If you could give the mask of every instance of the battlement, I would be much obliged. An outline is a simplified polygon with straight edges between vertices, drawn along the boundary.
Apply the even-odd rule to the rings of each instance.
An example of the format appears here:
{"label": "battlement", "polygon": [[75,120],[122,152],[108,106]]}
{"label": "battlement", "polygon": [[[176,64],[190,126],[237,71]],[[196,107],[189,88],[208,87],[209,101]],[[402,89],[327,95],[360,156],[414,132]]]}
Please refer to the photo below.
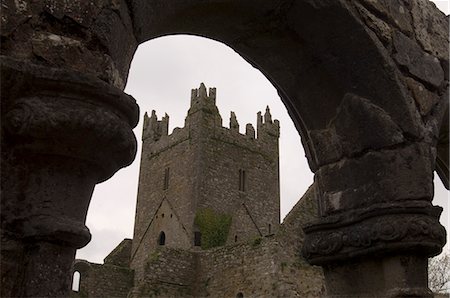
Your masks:
{"label": "battlement", "polygon": [[266,109],[264,116],[263,117],[261,112],[258,112],[257,117],[257,128],[258,138],[265,138],[268,136],[270,136],[278,138],[279,136],[279,121],[277,120],[273,120],[272,122],[272,117],[271,115],[269,106],[267,106]]}
{"label": "battlement", "polygon": [[144,123],[143,140],[152,143],[152,148],[151,152],[156,153],[160,152],[188,138],[195,138],[198,136],[209,136],[217,140],[221,140],[228,143],[232,143],[249,150],[260,151],[267,151],[260,153],[269,154],[278,145],[279,131],[279,120],[273,120],[268,106],[267,105],[264,117],[261,112],[257,112],[257,123],[256,130],[252,123],[246,124],[244,133],[239,132],[240,127],[235,113],[231,110],[230,115],[229,127],[222,127],[222,119],[216,105],[216,88],[210,88],[208,93],[205,85],[202,82],[199,88],[191,90],[191,105],[183,128],[176,128],[172,134],[168,133],[169,116],[167,114],[159,121],[154,110],[149,118],[146,112],[144,119]]}
{"label": "battlement", "polygon": [[152,110],[151,116],[149,118],[147,112],[145,113],[144,118],[143,130],[142,139],[144,142],[146,139],[150,139],[153,141],[157,141],[163,136],[167,136],[168,134],[169,117],[166,112],[164,117],[159,121],[158,120],[155,110]]}
{"label": "battlement", "polygon": [[214,105],[215,105],[216,101],[216,88],[209,88],[209,92],[207,94],[205,83],[201,83],[199,88],[197,89],[192,89],[191,92],[191,108],[199,104],[206,104],[210,103]]}

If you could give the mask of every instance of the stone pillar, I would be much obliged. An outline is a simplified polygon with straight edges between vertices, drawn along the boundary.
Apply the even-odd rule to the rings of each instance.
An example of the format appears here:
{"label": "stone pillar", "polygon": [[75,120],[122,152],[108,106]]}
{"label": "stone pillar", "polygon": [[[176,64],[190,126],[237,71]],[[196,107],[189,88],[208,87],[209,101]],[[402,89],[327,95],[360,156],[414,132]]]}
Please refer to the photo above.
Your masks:
{"label": "stone pillar", "polygon": [[68,297],[71,281],[71,267],[76,249],[85,246],[90,240],[89,230],[84,224],[90,200],[95,184],[108,179],[119,169],[131,163],[136,153],[136,141],[132,131],[138,120],[138,108],[133,98],[122,91],[126,82],[130,62],[137,45],[126,0],[56,1],[4,0],[2,4],[2,14],[0,30],[1,40],[1,190],[1,297]]}
{"label": "stone pillar", "polygon": [[136,140],[131,129],[137,124],[139,111],[134,99],[120,90],[92,76],[73,71],[47,67],[2,56],[1,61],[2,82],[1,87],[1,160],[2,168],[1,185],[2,189],[1,212],[1,297],[68,297],[71,283],[70,269],[77,249],[87,244],[90,239],[89,229],[84,225],[90,200],[95,184],[108,179],[120,168],[131,163],[136,153]]}
{"label": "stone pillar", "polygon": [[317,197],[319,204],[319,220],[305,227],[306,238],[303,253],[310,263],[323,266],[329,297],[433,297],[427,286],[427,258],[439,254],[446,240],[446,232],[439,222],[439,218],[442,208],[431,205],[433,194],[433,176],[435,152],[432,146],[424,141],[410,141],[384,110],[365,99],[353,94],[347,94],[344,98],[335,118],[327,129],[312,132],[311,137],[313,141],[319,167],[314,179],[318,188]]}

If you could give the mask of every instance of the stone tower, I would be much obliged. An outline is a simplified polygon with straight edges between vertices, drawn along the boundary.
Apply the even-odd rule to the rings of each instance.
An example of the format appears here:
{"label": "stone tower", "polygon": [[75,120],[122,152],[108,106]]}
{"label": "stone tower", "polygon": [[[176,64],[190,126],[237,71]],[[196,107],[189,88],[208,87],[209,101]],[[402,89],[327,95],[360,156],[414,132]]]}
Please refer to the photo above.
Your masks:
{"label": "stone tower", "polygon": [[203,225],[215,225],[209,221],[219,220],[220,235],[214,234],[220,245],[246,241],[276,233],[280,222],[279,187],[279,120],[273,121],[268,106],[263,116],[259,111],[257,118],[257,130],[250,124],[246,125],[245,134],[241,134],[235,114],[231,112],[229,128],[222,127],[222,119],[216,105],[216,88],[210,88],[208,93],[203,82],[198,89],[192,89],[190,108],[183,128],[175,128],[172,134],[168,133],[169,118],[167,114],[159,121],[154,110],[150,117],[145,113],[144,119],[142,154],[140,167],[139,184],[130,267],[135,270],[137,279],[144,271],[144,266],[152,252],[162,245],[173,248],[199,251],[206,241],[211,241]]}

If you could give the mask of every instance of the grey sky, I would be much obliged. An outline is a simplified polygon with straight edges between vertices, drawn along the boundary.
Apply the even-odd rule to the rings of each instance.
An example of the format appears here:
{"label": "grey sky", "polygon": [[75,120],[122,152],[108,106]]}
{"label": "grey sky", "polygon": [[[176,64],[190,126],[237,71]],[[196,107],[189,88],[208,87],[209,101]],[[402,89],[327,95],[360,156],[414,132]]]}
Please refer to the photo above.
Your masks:
{"label": "grey sky", "polygon": [[[96,186],[88,214],[87,225],[92,234],[92,240],[87,246],[77,252],[77,258],[87,259],[92,262],[102,263],[104,258],[123,238],[132,238],[137,190],[140,155],[140,141],[142,130],[142,118],[144,113],[154,109],[160,119],[166,113],[170,116],[169,127],[170,132],[176,127],[182,127],[190,103],[190,90],[198,87],[202,81],[209,87],[217,87],[217,104],[223,119],[223,125],[228,127],[230,111],[235,111],[242,133],[246,123],[253,123],[256,128],[256,113],[265,109],[269,105],[274,119],[279,119],[281,128],[280,147],[281,212],[282,219],[313,182],[313,176],[308,166],[298,134],[274,88],[266,78],[230,48],[218,42],[198,37],[182,35],[159,38],[145,43],[140,46],[134,57],[125,91],[135,97],[141,109],[141,117],[139,125],[134,130],[139,142],[138,154],[133,164],[117,173],[109,180]],[[434,205],[444,206],[444,211],[440,221],[448,228],[450,226],[448,194],[437,177]],[[439,8],[448,14],[448,1],[435,1]]]}

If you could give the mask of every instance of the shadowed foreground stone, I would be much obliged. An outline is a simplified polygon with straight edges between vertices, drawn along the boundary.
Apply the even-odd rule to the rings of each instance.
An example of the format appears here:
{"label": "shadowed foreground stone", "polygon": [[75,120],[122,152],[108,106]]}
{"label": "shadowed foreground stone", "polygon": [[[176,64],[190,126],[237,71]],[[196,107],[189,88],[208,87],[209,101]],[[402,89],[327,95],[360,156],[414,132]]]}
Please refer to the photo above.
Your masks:
{"label": "shadowed foreground stone", "polygon": [[[70,274],[69,265],[75,249],[88,243],[90,236],[84,224],[91,194],[96,183],[108,179],[118,169],[131,163],[135,154],[136,142],[131,130],[136,125],[138,110],[133,99],[122,92],[137,45],[153,38],[174,34],[193,34],[217,40],[229,46],[266,76],[276,88],[301,136],[311,170],[316,174],[319,219],[307,227],[304,252],[311,263],[320,263],[324,269],[329,296],[430,297],[426,281],[426,259],[439,253],[445,242],[445,233],[438,220],[440,209],[431,205],[433,194],[432,177],[435,169],[448,187],[448,38],[448,20],[429,0],[352,0],[318,1],[314,0],[246,1],[174,1],[164,0],[22,1],[4,0],[2,4],[1,28],[1,186],[2,190],[1,213],[1,296],[67,296]],[[391,240],[389,230],[376,230],[376,246],[372,249],[362,240],[349,241],[344,235],[355,235],[360,229],[367,230],[388,216],[394,222],[406,222]],[[363,289],[353,286],[358,280],[363,285],[377,272],[381,277]],[[356,276],[340,274],[352,268],[361,273]],[[420,225],[407,225],[416,218],[420,218]],[[52,264],[46,258],[55,258]]]}

